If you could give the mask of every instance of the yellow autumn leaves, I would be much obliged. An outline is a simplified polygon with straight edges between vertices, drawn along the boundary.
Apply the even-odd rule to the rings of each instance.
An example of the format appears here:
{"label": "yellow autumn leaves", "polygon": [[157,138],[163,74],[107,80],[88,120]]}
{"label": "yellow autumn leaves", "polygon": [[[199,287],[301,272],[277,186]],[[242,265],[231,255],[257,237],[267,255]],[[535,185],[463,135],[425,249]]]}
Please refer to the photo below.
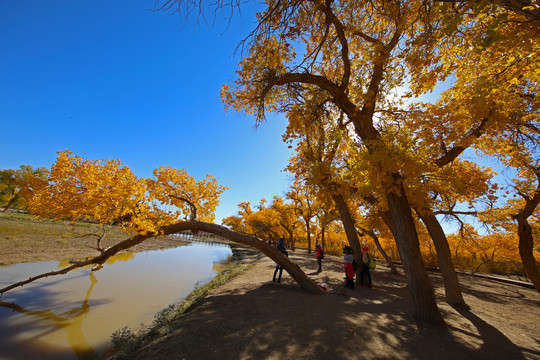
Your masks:
{"label": "yellow autumn leaves", "polygon": [[190,218],[194,208],[197,210],[198,219],[210,222],[214,220],[214,212],[219,203],[219,197],[226,188],[217,184],[217,180],[209,174],[204,180],[197,181],[184,170],[180,170],[169,167],[164,167],[154,170],[153,177],[148,179],[136,177],[128,167],[123,165],[119,160],[90,160],[79,157],[66,150],[59,153],[56,161],[51,168],[50,176],[45,180],[36,179],[31,185],[29,192],[29,211],[36,215],[61,219],[94,221],[103,224],[108,223],[119,224],[129,233],[135,232],[143,234],[159,232],[159,227]]}

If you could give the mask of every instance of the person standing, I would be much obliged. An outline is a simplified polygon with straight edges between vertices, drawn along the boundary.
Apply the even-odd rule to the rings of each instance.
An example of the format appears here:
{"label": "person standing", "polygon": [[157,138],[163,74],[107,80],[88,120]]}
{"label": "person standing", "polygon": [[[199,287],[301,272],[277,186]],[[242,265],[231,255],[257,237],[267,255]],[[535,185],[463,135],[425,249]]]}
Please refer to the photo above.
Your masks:
{"label": "person standing", "polygon": [[371,277],[369,264],[372,260],[371,256],[369,253],[369,247],[365,246],[363,249],[363,256],[362,261],[363,259],[362,268],[360,274],[360,279],[358,284],[359,286],[363,286],[363,282],[364,274],[368,275],[367,276],[368,282],[367,286],[372,289],[372,279]]}
{"label": "person standing", "polygon": [[353,265],[354,257],[353,253],[354,253],[353,249],[349,246],[346,246],[344,250],[345,255],[344,258],[345,264],[344,262],[344,267],[346,276],[346,280],[345,287],[347,288],[354,289],[354,274],[355,274]]}
{"label": "person standing", "polygon": [[322,259],[324,259],[324,252],[321,244],[317,244],[316,247],[316,256],[318,264],[318,272],[321,272],[322,270]]}
{"label": "person standing", "polygon": [[[284,242],[284,238],[280,238],[277,244],[277,249],[281,252],[286,256],[288,257],[288,253],[285,246]],[[277,281],[279,284],[282,276],[283,268],[277,264],[276,265],[276,266],[273,277],[273,281],[275,282],[276,280],[276,276],[279,270],[279,275]]]}

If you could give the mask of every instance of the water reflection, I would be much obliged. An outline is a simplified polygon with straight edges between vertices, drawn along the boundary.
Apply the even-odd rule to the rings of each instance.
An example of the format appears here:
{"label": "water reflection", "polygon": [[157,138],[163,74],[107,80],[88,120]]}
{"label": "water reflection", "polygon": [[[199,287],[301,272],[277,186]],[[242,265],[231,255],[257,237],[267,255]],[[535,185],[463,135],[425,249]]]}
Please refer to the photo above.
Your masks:
{"label": "water reflection", "polygon": [[[169,250],[140,253],[124,253],[110,260],[102,270],[95,272],[85,269],[58,278],[44,279],[4,295],[0,304],[0,359],[70,359],[95,358],[103,354],[113,332],[125,325],[136,328],[142,323],[150,324],[155,313],[169,304],[180,301],[185,298],[197,283],[207,283],[216,273],[216,267],[231,254],[229,247],[200,243]],[[65,267],[66,263],[45,262],[32,264],[22,264],[0,269],[0,287],[16,281],[22,277],[48,271],[54,263],[60,268]]]}

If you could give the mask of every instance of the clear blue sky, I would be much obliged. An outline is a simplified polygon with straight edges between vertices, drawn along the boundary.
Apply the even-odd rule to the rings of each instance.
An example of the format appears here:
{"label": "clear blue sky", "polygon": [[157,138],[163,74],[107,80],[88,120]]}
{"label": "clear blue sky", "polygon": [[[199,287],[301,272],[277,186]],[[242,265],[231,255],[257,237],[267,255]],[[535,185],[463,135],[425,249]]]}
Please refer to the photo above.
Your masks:
{"label": "clear blue sky", "polygon": [[154,0],[30,0],[26,1],[0,0],[0,126],[2,133],[2,150],[0,154],[0,168],[7,169],[26,164],[36,167],[50,167],[56,159],[57,151],[68,149],[76,155],[90,159],[118,159],[139,177],[151,177],[153,169],[163,165],[186,170],[198,180],[210,174],[218,178],[219,183],[230,188],[221,196],[221,204],[216,214],[218,224],[223,217],[236,214],[238,202],[248,201],[255,205],[263,197],[269,200],[275,195],[283,195],[288,186],[287,174],[283,171],[291,152],[281,140],[287,122],[281,118],[273,118],[255,130],[253,117],[225,112],[219,97],[221,85],[232,83],[239,58],[234,52],[237,45],[252,29],[254,15],[244,8],[242,16],[236,16],[230,26],[220,17],[213,26],[199,26],[163,12],[153,12]]}

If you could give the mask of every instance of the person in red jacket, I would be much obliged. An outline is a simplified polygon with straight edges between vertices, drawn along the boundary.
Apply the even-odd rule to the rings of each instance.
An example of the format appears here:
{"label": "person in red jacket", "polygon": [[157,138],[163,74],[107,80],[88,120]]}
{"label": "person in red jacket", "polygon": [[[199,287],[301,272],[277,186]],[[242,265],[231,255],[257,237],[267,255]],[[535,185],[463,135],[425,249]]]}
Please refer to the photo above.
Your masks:
{"label": "person in red jacket", "polygon": [[345,264],[344,262],[344,267],[346,276],[346,280],[345,287],[347,288],[354,289],[354,277],[355,273],[353,264],[354,260],[354,252],[351,246],[346,246],[344,250],[345,255],[344,258]]}
{"label": "person in red jacket", "polygon": [[316,247],[316,256],[318,264],[318,272],[321,272],[322,270],[322,259],[324,259],[324,252],[322,248],[321,244],[317,244]]}

